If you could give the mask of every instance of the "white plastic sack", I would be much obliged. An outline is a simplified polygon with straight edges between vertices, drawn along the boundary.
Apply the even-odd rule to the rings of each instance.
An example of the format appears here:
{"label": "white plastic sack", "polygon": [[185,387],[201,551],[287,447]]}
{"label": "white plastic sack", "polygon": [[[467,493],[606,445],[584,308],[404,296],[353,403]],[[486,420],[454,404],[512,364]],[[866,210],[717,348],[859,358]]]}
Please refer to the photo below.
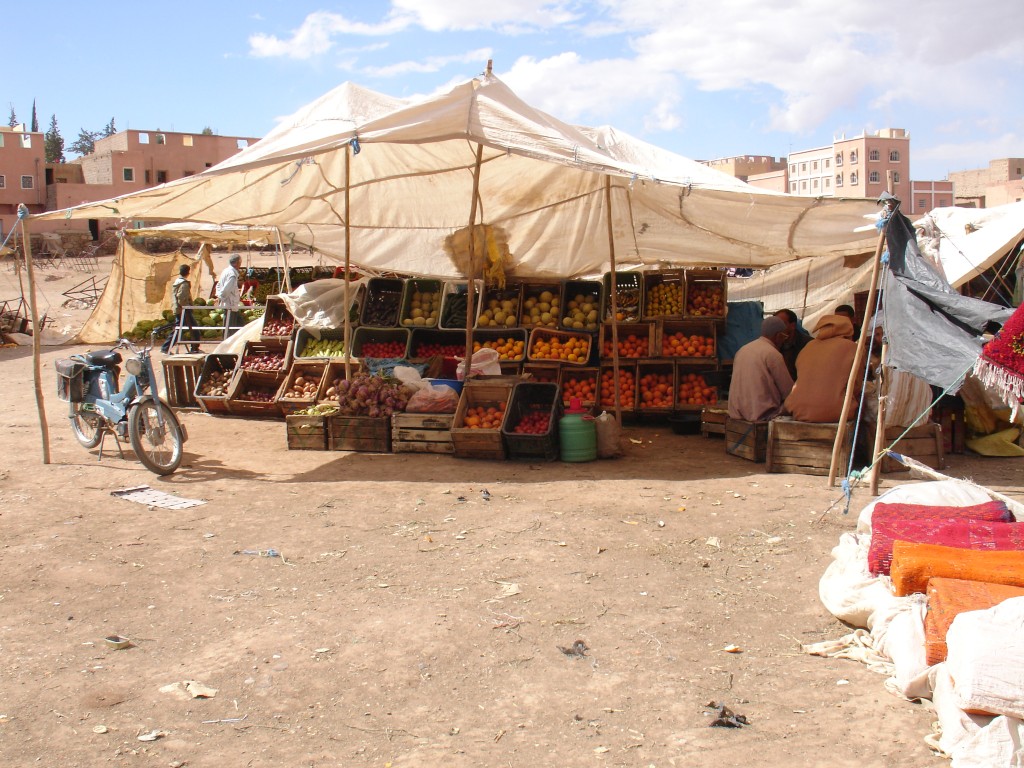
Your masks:
{"label": "white plastic sack", "polygon": [[[941,730],[938,746],[945,754],[951,757],[962,753],[963,747],[977,732],[990,723],[993,718],[989,716],[969,715],[959,707],[954,697],[952,680],[945,663],[940,663],[932,668],[931,676],[932,700]],[[996,768],[994,765],[985,768]]]}
{"label": "white plastic sack", "polygon": [[595,420],[597,443],[597,454],[599,458],[616,458],[622,454],[621,443],[621,428],[613,414],[603,411]]}
{"label": "white plastic sack", "polygon": [[927,596],[920,594],[914,594],[906,597],[896,597],[884,607],[875,611],[869,619],[872,625],[871,633],[874,646],[882,655],[892,660],[894,667],[893,685],[898,693],[908,699],[929,698],[930,691],[925,641],[925,616],[927,608]]}
{"label": "white plastic sack", "polygon": [[888,577],[872,575],[868,569],[867,557],[870,538],[867,534],[848,533],[841,534],[839,542],[832,550],[833,561],[827,567],[819,582],[819,597],[826,608],[839,619],[855,627],[871,627],[871,617],[876,611],[883,610],[897,599],[892,592],[891,581]]}
{"label": "white plastic sack", "polygon": [[[470,363],[470,375],[501,375],[501,370],[499,362],[500,356],[496,350],[489,348],[482,348],[473,354]],[[457,379],[461,381],[465,379],[465,361],[463,360],[458,363],[456,370]]]}
{"label": "white plastic sack", "polygon": [[[299,286],[289,294],[281,294],[280,298],[302,328],[309,331],[319,338],[318,330],[328,328],[339,329],[344,327],[347,308],[345,304],[345,280],[330,278],[316,280]],[[349,305],[357,303],[361,287],[368,283],[369,277],[349,282]]]}
{"label": "white plastic sack", "polygon": [[952,755],[952,768],[1024,768],[1024,721],[1004,716],[999,716],[961,741]]}
{"label": "white plastic sack", "polygon": [[988,610],[964,612],[954,619],[947,633],[947,652],[946,666],[953,681],[955,700],[962,709],[1024,719],[1024,597],[1009,599]]}

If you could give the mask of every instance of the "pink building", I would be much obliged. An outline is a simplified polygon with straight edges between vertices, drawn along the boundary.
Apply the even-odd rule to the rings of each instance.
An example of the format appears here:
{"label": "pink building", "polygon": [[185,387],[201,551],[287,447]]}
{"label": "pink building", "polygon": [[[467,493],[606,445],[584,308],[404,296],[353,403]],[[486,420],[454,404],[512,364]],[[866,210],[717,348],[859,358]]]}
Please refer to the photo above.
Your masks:
{"label": "pink building", "polygon": [[24,126],[9,127],[0,125],[0,242],[13,229],[17,221],[18,204],[26,204],[31,214],[44,212],[46,199],[44,133],[24,131]]}
{"label": "pink building", "polygon": [[940,181],[915,181],[911,182],[911,198],[903,202],[902,208],[905,214],[923,215],[934,208],[954,206],[954,183],[948,180]]}

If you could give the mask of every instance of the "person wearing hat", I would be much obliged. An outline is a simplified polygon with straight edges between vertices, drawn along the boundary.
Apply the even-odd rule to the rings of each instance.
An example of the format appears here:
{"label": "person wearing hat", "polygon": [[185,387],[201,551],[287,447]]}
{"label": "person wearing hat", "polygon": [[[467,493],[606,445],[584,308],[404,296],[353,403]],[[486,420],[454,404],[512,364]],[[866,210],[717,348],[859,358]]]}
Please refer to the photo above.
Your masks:
{"label": "person wearing hat", "polygon": [[236,329],[245,325],[244,319],[239,310],[241,300],[239,283],[241,259],[240,254],[233,254],[229,259],[228,264],[219,275],[216,291],[217,299],[217,306],[225,308],[225,323],[228,328]]}
{"label": "person wearing hat", "polygon": [[[853,325],[849,318],[839,314],[824,315],[815,326],[815,336],[802,350],[796,360],[797,376],[795,385],[785,401],[785,410],[797,421],[816,423],[831,423],[838,422],[842,414],[845,393],[856,353],[857,345],[852,341]],[[856,390],[851,394],[855,400],[860,394],[860,381],[858,377]]]}
{"label": "person wearing hat", "polygon": [[752,422],[768,420],[778,415],[793,386],[793,380],[788,371],[780,349],[787,336],[786,325],[778,316],[771,316],[762,321],[760,337],[738,349],[734,358],[732,376],[729,390],[728,417]]}

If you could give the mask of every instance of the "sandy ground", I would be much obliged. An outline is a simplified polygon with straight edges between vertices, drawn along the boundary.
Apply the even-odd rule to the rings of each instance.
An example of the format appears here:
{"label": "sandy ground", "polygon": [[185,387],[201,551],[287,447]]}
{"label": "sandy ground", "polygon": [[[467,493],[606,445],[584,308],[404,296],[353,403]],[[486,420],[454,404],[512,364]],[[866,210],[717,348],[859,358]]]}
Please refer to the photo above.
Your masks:
{"label": "sandy ground", "polygon": [[[849,631],[820,605],[816,587],[840,533],[855,528],[856,512],[871,499],[866,490],[856,492],[850,514],[825,510],[841,495],[816,476],[763,474],[763,467],[725,454],[722,441],[650,426],[627,428],[622,459],[582,464],[471,461],[432,455],[287,451],[283,423],[181,413],[190,436],[182,469],[165,480],[148,473],[130,454],[87,452],[74,440],[55,392],[53,361],[71,350],[45,348],[41,364],[52,461],[44,466],[28,348],[0,349],[0,532],[0,764],[82,766],[815,766],[941,766],[922,741],[935,717],[925,706],[898,700],[883,689],[883,678],[854,662],[805,656],[799,645],[837,637]],[[1018,461],[952,456],[947,469],[1023,499]],[[140,484],[205,503],[185,510],[163,510],[112,497],[111,492]],[[747,728],[709,728],[712,700],[748,718]],[[192,680],[217,691],[210,699],[161,689]],[[132,647],[111,650],[103,639],[113,634],[128,637]],[[888,475],[882,488],[908,481],[906,475]],[[279,557],[238,553],[272,549]],[[579,642],[583,656],[565,654]]]}

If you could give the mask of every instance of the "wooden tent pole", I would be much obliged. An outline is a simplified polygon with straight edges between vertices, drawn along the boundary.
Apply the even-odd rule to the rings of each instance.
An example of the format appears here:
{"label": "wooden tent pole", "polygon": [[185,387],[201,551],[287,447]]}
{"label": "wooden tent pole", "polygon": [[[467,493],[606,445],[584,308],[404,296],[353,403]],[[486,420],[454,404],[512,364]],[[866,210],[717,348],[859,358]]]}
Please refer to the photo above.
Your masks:
{"label": "wooden tent pole", "polygon": [[345,156],[344,225],[345,238],[344,243],[344,328],[345,376],[346,380],[351,379],[351,337],[350,270],[350,250],[351,246],[350,235],[350,172],[351,142],[346,145]]}
{"label": "wooden tent pole", "polygon": [[880,362],[877,383],[877,413],[872,454],[872,464],[870,478],[870,492],[873,497],[878,493],[880,471],[883,458],[879,455],[881,447],[885,439],[885,398],[888,388],[888,377],[885,373],[885,365],[887,361],[887,344],[883,343],[881,349]]}
{"label": "wooden tent pole", "polygon": [[612,213],[611,186],[611,175],[605,175],[605,196],[607,215],[607,230],[608,234],[610,262],[611,324],[613,371],[613,377],[615,397],[615,413],[617,423],[621,426],[622,422],[621,413],[620,364],[618,338],[616,259]]}
{"label": "wooden tent pole", "polygon": [[286,294],[292,291],[290,279],[290,267],[287,252],[284,246],[279,227],[275,227],[275,233],[277,238],[279,251],[283,262],[283,280]]}
{"label": "wooden tent pole", "polygon": [[467,295],[466,338],[466,349],[464,379],[469,380],[473,350],[473,333],[475,297],[475,271],[474,267],[476,242],[475,227],[475,222],[477,215],[480,176],[482,165],[483,145],[478,143],[475,160],[469,227],[469,257]]}
{"label": "wooden tent pole", "polygon": [[36,292],[29,229],[24,218],[20,218],[20,210],[19,215],[21,223],[29,291],[29,302],[32,325],[32,344],[33,372],[35,396],[41,432],[42,444],[43,464],[50,465],[50,453],[48,427],[45,415],[45,404],[41,381],[41,331],[37,307]]}
{"label": "wooden tent pole", "polygon": [[856,391],[856,382],[864,364],[865,348],[870,325],[874,314],[878,280],[881,263],[881,255],[884,249],[886,236],[884,226],[880,231],[874,256],[868,297],[862,322],[861,334],[858,340],[853,364],[849,375],[842,409],[832,453],[828,479],[828,487],[833,487],[836,479],[841,448],[845,439],[847,423],[852,405],[852,393]]}

